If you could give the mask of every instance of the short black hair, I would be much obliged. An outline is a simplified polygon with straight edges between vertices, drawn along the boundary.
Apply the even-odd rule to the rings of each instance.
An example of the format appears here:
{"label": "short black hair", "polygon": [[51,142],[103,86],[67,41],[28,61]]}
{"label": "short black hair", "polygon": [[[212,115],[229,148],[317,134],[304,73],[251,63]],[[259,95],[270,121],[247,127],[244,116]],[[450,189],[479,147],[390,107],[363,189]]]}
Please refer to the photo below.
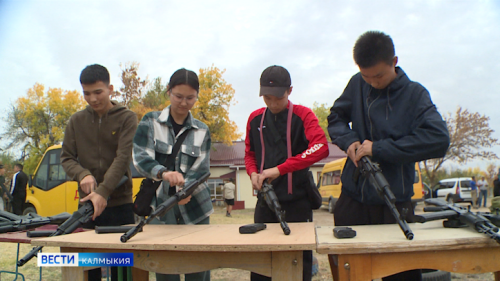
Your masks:
{"label": "short black hair", "polygon": [[194,89],[198,92],[199,92],[199,81],[198,77],[196,73],[190,70],[184,69],[186,68],[181,68],[174,72],[171,77],[168,84],[168,90],[171,91],[175,86],[180,85],[184,85],[182,84],[188,85]]}
{"label": "short black hair", "polygon": [[82,70],[80,77],[80,83],[83,84],[87,85],[96,83],[100,81],[107,85],[111,84],[110,83],[110,76],[108,71],[104,66],[97,64],[92,64],[94,65],[89,65]]}
{"label": "short black hair", "polygon": [[385,62],[389,65],[391,65],[395,56],[395,50],[393,42],[390,36],[382,32],[378,31],[367,31],[358,38],[353,49],[353,54],[355,63],[361,68],[365,68],[372,67],[381,62]]}
{"label": "short black hair", "polygon": [[16,163],[15,166],[19,168],[21,170],[23,170],[23,165],[19,163]]}

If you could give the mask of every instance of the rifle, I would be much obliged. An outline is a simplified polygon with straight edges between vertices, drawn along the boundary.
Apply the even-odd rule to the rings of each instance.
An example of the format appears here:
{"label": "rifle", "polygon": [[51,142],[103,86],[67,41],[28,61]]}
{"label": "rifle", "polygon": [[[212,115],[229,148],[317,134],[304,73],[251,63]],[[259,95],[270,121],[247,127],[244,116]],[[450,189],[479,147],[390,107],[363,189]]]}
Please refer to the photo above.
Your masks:
{"label": "rifle", "polygon": [[[66,234],[70,234],[83,224],[91,220],[91,219],[94,214],[94,209],[92,201],[88,200],[79,209],[72,214],[70,218],[60,225],[55,232],[51,235],[49,237],[62,235]],[[39,246],[33,248],[29,253],[25,255],[22,259],[18,260],[17,265],[22,266],[30,260],[37,255],[37,254],[44,246]],[[116,187],[123,185],[128,179],[128,176],[123,176]]]}
{"label": "rifle", "polygon": [[186,198],[192,194],[199,185],[207,180],[211,173],[207,172],[198,179],[190,182],[182,189],[170,197],[164,202],[157,206],[155,210],[149,215],[147,219],[141,218],[141,221],[134,227],[128,231],[120,237],[120,240],[123,244],[129,240],[142,230],[145,225],[150,223],[154,218],[163,216],[167,212],[171,209],[180,201]]}
{"label": "rifle", "polygon": [[49,224],[60,224],[66,220],[71,216],[69,213],[64,212],[64,213],[49,217],[42,217],[37,215],[29,214],[25,216],[18,216],[18,219],[13,221],[12,220],[6,221],[0,221],[0,233],[12,232],[19,231],[23,231],[28,229],[32,229],[38,227]]}
{"label": "rifle", "polygon": [[291,232],[286,221],[285,220],[285,211],[282,211],[277,197],[271,184],[264,181],[261,191],[268,206],[275,214],[280,223],[280,225],[285,235],[289,235]]}
{"label": "rifle", "polygon": [[378,163],[372,162],[370,158],[364,155],[359,162],[360,168],[359,170],[364,177],[368,179],[371,185],[374,186],[379,196],[384,199],[385,202],[391,212],[398,223],[405,236],[408,240],[412,240],[414,236],[406,221],[404,216],[400,215],[395,205],[396,199],[390,188],[389,184],[383,174],[380,168]]}
{"label": "rifle", "polygon": [[434,206],[424,208],[424,212],[433,212],[428,214],[416,215],[415,218],[416,222],[422,223],[433,220],[446,219],[443,223],[443,226],[447,228],[472,227],[479,233],[483,233],[487,235],[498,243],[500,243],[500,236],[497,232],[500,230],[495,224],[500,224],[500,217],[490,214],[474,213],[470,211],[470,205],[468,208],[459,206],[454,204],[449,204],[442,199],[433,198],[429,199],[426,199],[425,202]]}

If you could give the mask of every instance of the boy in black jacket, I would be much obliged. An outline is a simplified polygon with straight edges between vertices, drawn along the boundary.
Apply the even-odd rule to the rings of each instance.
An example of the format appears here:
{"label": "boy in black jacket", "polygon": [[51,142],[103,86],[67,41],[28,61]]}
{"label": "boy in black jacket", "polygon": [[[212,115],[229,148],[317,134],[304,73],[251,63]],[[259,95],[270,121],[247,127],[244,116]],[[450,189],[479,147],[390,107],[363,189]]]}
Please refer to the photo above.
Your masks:
{"label": "boy in black jacket", "polygon": [[[392,39],[386,34],[376,31],[368,31],[359,37],[354,47],[354,59],[360,70],[349,82],[342,95],[335,101],[328,119],[328,131],[333,142],[349,155],[342,174],[342,192],[334,210],[334,220],[336,226],[351,225],[383,224],[397,223],[382,199],[379,197],[374,187],[364,178],[354,181],[353,175],[357,167],[357,162],[364,156],[370,156],[374,162],[378,162],[396,198],[396,206],[401,213],[403,208],[408,209],[407,221],[411,222],[414,214],[411,202],[415,172],[415,163],[426,159],[443,157],[449,145],[449,136],[446,125],[430,98],[428,91],[420,84],[409,80],[404,71],[396,66],[398,59],[395,53]],[[413,270],[387,277],[382,280],[421,280],[421,270]]]}

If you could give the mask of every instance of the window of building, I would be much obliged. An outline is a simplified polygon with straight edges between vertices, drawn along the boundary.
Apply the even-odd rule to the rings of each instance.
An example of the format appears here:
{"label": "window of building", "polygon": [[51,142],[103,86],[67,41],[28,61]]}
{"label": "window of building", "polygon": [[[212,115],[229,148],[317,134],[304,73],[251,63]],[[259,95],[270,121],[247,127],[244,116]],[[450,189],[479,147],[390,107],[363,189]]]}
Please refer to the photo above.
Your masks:
{"label": "window of building", "polygon": [[221,184],[223,184],[223,180],[221,179],[208,179],[207,181],[210,191],[211,198],[212,202],[220,200],[223,200],[222,188]]}

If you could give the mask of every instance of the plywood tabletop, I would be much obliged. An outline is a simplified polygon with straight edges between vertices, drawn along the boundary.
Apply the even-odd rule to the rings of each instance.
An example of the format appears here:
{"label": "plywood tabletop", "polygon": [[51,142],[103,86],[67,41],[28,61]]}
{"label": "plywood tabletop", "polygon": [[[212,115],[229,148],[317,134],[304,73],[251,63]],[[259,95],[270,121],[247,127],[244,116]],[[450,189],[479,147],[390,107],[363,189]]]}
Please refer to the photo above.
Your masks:
{"label": "plywood tabletop", "polygon": [[415,235],[413,240],[407,240],[397,224],[385,225],[373,225],[351,226],[357,233],[356,237],[345,239],[338,239],[333,236],[333,230],[334,226],[320,226],[316,227],[317,242],[317,252],[321,254],[347,254],[370,253],[384,253],[435,250],[445,250],[490,247],[499,247],[500,245],[484,234],[479,233],[471,228],[463,228],[455,229],[443,227],[442,220],[438,221],[433,221],[421,224],[420,223],[408,224]]}
{"label": "plywood tabletop", "polygon": [[266,229],[253,234],[239,234],[239,225],[230,224],[226,225],[221,224],[215,225],[146,225],[144,230],[125,243],[120,242],[121,234],[97,234],[93,232],[78,233],[34,240],[32,244],[36,246],[51,246],[77,248],[122,249],[153,250],[196,251],[236,252],[241,251],[249,252],[260,251],[282,251],[315,250],[316,246],[314,223],[288,223],[292,233],[287,236],[283,232],[279,224],[268,223]]}

